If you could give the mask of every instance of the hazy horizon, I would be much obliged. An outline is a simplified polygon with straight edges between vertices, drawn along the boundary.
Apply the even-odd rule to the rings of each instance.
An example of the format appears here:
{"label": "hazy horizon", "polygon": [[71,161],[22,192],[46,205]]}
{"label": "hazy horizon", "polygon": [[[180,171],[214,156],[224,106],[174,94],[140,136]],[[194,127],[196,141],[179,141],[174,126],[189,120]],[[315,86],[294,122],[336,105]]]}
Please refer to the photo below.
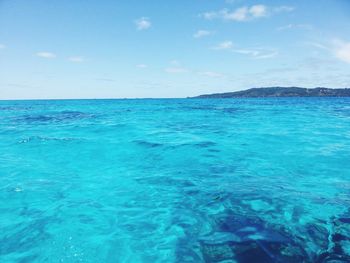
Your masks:
{"label": "hazy horizon", "polygon": [[248,0],[193,0],[184,2],[152,1],[142,2],[136,1],[122,2],[108,1],[100,2],[70,1],[49,2],[41,0],[31,1],[5,0],[0,2],[0,99],[98,99],[139,98],[181,98],[203,94],[238,91],[255,87],[284,86],[346,88],[350,87],[350,2],[345,0],[296,1]]}

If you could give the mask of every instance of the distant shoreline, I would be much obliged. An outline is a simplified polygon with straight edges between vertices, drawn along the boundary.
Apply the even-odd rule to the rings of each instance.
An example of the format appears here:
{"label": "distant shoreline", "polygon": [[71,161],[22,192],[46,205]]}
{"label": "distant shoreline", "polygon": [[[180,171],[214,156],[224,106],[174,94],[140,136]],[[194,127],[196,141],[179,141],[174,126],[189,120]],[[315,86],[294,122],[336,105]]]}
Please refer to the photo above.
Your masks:
{"label": "distant shoreline", "polygon": [[310,89],[306,88],[296,87],[263,87],[261,88],[253,88],[245,90],[233,92],[219,93],[209,94],[205,94],[188,98],[276,98],[283,97],[281,98],[294,97],[350,97],[350,88],[337,89],[333,89],[320,87]]}

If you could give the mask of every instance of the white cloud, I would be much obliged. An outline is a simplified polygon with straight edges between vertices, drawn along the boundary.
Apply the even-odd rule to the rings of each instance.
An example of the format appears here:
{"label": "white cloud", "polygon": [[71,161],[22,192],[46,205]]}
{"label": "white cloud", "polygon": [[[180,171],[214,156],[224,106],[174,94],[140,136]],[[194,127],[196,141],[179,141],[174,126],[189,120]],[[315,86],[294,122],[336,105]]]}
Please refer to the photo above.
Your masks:
{"label": "white cloud", "polygon": [[266,52],[262,52],[253,57],[255,59],[265,59],[272,58],[276,57],[279,53],[278,51],[264,51]]}
{"label": "white cloud", "polygon": [[41,52],[37,52],[36,54],[37,56],[42,58],[51,59],[56,58],[56,54],[49,52],[43,51]]}
{"label": "white cloud", "polygon": [[213,32],[206,30],[199,30],[192,36],[195,38],[199,38],[212,35],[213,33]]}
{"label": "white cloud", "polygon": [[339,39],[335,39],[327,43],[309,42],[305,42],[305,44],[318,49],[323,50],[331,54],[336,58],[341,61],[348,63],[350,63],[350,42],[347,42]]}
{"label": "white cloud", "polygon": [[252,6],[249,10],[249,12],[253,17],[257,18],[260,17],[263,17],[267,15],[267,10],[266,6],[262,5],[256,5]]}
{"label": "white cloud", "polygon": [[240,22],[249,21],[260,18],[266,17],[270,15],[275,13],[286,12],[291,12],[295,8],[287,6],[283,6],[271,8],[261,4],[258,5],[244,6],[231,11],[227,9],[223,9],[219,11],[210,11],[199,15],[205,19],[210,20],[218,18],[223,20]]}
{"label": "white cloud", "polygon": [[218,12],[210,11],[212,12],[206,12],[200,15],[202,17],[207,20],[211,20],[218,17],[218,15],[219,17]]}
{"label": "white cloud", "polygon": [[149,67],[145,64],[137,64],[136,67],[139,68],[146,68]]}
{"label": "white cloud", "polygon": [[182,66],[180,61],[179,61],[175,59],[169,62],[170,66],[169,66],[164,69],[166,73],[178,74],[185,73],[189,72],[189,70]]}
{"label": "white cloud", "polygon": [[149,19],[150,18],[144,17],[141,18],[136,20],[135,23],[137,30],[146,30],[150,28],[152,24],[151,23]]}
{"label": "white cloud", "polygon": [[177,60],[175,59],[171,61],[170,60],[170,64],[174,66],[180,66],[181,63]]}
{"label": "white cloud", "polygon": [[249,14],[249,9],[246,7],[241,7],[232,12],[226,11],[228,10],[223,10],[222,15],[223,13],[223,18],[226,20],[243,21],[244,21],[248,20]]}
{"label": "white cloud", "polygon": [[295,7],[289,6],[281,6],[273,8],[273,10],[275,13],[286,12],[291,12],[295,10]]}
{"label": "white cloud", "polygon": [[272,58],[278,55],[278,51],[274,50],[259,48],[255,48],[257,49],[233,49],[232,51],[243,55],[247,55],[253,59],[263,59]]}
{"label": "white cloud", "polygon": [[71,56],[73,57],[69,57],[68,60],[72,62],[79,63],[83,62],[85,61],[84,57],[78,56]]}
{"label": "white cloud", "polygon": [[218,45],[213,48],[213,49],[220,50],[228,50],[233,48],[233,46],[234,46],[232,41],[225,41],[218,44]]}
{"label": "white cloud", "polygon": [[0,49],[5,49],[6,47],[6,45],[0,43]]}
{"label": "white cloud", "polygon": [[333,50],[335,57],[344,62],[349,63],[350,63],[350,42],[347,42],[339,40],[334,40],[333,42],[333,46],[334,46]]}
{"label": "white cloud", "polygon": [[175,74],[184,73],[188,72],[188,70],[182,67],[169,67],[165,69],[165,72]]}
{"label": "white cloud", "polygon": [[267,16],[267,7],[263,5],[254,5],[250,7],[241,7],[236,9],[232,11],[227,10],[229,9],[224,9],[216,13],[216,17],[222,18],[222,19],[230,21],[234,21],[241,22],[251,20],[262,17]]}
{"label": "white cloud", "polygon": [[306,24],[287,24],[289,25],[282,26],[277,28],[278,31],[281,31],[293,29],[298,29],[311,30],[313,29],[312,25]]}
{"label": "white cloud", "polygon": [[256,56],[260,53],[256,50],[242,49],[237,49],[233,50],[233,51],[240,54],[254,56]]}
{"label": "white cloud", "polygon": [[223,74],[215,72],[209,71],[206,71],[202,72],[198,72],[198,74],[204,76],[214,78],[219,78],[224,76]]}
{"label": "white cloud", "polygon": [[236,53],[249,56],[250,58],[255,59],[265,59],[274,57],[278,55],[278,51],[271,49],[258,47],[256,48],[236,48],[231,41],[225,41],[220,43],[212,49],[219,50],[225,50]]}
{"label": "white cloud", "polygon": [[316,42],[304,42],[305,44],[319,49],[329,50],[331,49],[327,46],[323,44]]}

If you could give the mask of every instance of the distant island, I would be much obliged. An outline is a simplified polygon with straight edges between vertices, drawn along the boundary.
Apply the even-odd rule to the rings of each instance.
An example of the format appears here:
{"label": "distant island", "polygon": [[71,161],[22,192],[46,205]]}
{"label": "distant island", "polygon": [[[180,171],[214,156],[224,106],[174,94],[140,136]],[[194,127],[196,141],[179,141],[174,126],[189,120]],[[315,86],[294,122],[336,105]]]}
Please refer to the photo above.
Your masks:
{"label": "distant island", "polygon": [[334,89],[319,87],[310,89],[306,88],[296,87],[263,87],[261,88],[252,88],[247,90],[232,92],[223,93],[207,94],[201,95],[194,97],[190,98],[250,98],[273,97],[350,97],[350,88],[340,89]]}

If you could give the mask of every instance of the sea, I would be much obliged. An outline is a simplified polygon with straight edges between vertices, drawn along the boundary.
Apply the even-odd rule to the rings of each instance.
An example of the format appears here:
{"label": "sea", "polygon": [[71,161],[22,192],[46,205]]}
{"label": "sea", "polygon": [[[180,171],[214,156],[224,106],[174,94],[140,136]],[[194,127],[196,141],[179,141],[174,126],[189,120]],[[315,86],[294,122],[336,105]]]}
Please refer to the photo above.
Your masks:
{"label": "sea", "polygon": [[0,101],[0,263],[48,262],[147,263],[165,262],[277,263],[336,263],[350,262],[350,98],[238,98],[234,99],[160,99]]}

